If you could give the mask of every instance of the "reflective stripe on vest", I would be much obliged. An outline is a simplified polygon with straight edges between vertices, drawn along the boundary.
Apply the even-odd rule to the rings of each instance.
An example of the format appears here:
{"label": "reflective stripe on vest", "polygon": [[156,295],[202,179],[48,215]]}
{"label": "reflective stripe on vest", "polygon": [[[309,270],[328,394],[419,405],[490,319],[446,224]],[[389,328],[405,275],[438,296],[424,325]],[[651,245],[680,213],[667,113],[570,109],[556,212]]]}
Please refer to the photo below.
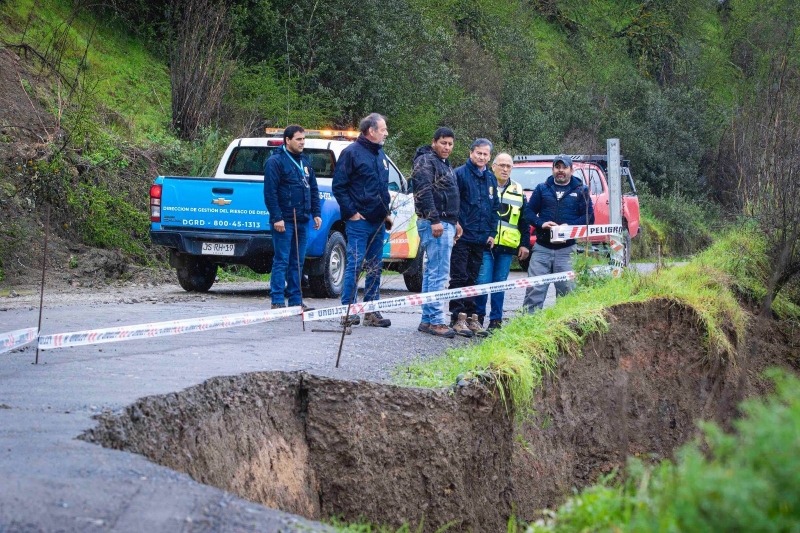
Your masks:
{"label": "reflective stripe on vest", "polygon": [[495,238],[495,244],[515,248],[520,245],[521,235],[518,225],[524,200],[524,193],[522,187],[514,181],[509,180],[509,184],[500,196],[500,208],[499,213],[500,217],[497,234]]}

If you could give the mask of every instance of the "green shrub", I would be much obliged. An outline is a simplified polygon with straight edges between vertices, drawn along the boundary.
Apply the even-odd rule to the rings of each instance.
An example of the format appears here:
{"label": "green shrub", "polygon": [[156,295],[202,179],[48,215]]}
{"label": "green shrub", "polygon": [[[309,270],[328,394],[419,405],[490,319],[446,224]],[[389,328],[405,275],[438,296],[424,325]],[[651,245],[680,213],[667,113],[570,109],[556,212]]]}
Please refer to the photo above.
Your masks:
{"label": "green shrub", "polygon": [[800,523],[800,484],[797,479],[800,468],[800,379],[773,369],[767,373],[776,382],[776,392],[768,397],[748,400],[742,404],[743,418],[734,422],[735,433],[729,435],[713,422],[701,422],[702,437],[679,450],[675,462],[665,461],[655,466],[648,466],[637,459],[630,459],[624,480],[605,479],[570,499],[554,513],[545,513],[550,517],[529,527],[528,533],[571,531],[724,531],[779,532],[797,531]]}
{"label": "green shrub", "polygon": [[[738,229],[723,236],[708,249],[696,257],[698,261],[725,272],[731,279],[732,286],[741,298],[759,305],[766,293],[767,279],[770,274],[770,267],[766,253],[766,239],[762,233],[744,223]],[[777,294],[771,309],[779,318],[800,320],[800,307],[793,298],[796,287],[791,285]]]}
{"label": "green shrub", "polygon": [[73,229],[78,230],[87,244],[108,249],[119,249],[143,262],[147,261],[147,250],[144,243],[148,242],[149,226],[148,212],[146,208],[133,205],[119,196],[113,195],[105,186],[80,183],[75,188],[68,191],[67,202],[74,214]]}
{"label": "green shrub", "polygon": [[659,243],[661,247],[661,255],[677,258],[688,257],[710,246],[713,241],[713,233],[720,224],[720,209],[716,204],[688,197],[679,193],[670,193],[660,197],[652,194],[644,184],[639,191],[639,197],[641,213],[642,233],[632,241],[634,257],[641,259],[655,259]]}

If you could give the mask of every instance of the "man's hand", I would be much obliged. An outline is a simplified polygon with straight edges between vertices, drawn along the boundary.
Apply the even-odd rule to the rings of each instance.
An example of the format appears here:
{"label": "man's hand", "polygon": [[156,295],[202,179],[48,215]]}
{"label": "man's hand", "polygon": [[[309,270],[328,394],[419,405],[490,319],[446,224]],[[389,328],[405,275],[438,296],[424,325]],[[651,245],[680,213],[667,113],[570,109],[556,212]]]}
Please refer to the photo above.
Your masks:
{"label": "man's hand", "polygon": [[353,216],[348,219],[351,221],[356,221],[364,219],[364,218],[360,213],[356,212]]}
{"label": "man's hand", "polygon": [[543,222],[542,227],[543,229],[547,229],[558,226],[558,224],[552,221],[548,221],[544,223]]}
{"label": "man's hand", "polygon": [[285,231],[285,223],[283,220],[276,222],[273,225],[276,231],[280,233],[286,232]]}
{"label": "man's hand", "polygon": [[443,232],[443,224],[441,223],[437,223],[435,224],[431,224],[432,235],[434,238],[438,238],[442,236]]}
{"label": "man's hand", "polygon": [[393,222],[391,216],[387,215],[384,222],[386,230],[389,231],[391,230],[393,226]]}
{"label": "man's hand", "polygon": [[525,260],[530,254],[530,252],[527,248],[523,247],[519,247],[518,254],[518,259],[521,261]]}
{"label": "man's hand", "polygon": [[494,247],[494,237],[489,237],[487,240],[487,244],[490,249]]}
{"label": "man's hand", "polygon": [[321,226],[322,220],[320,217],[315,217],[313,218],[314,222],[313,226],[314,230],[318,230]]}
{"label": "man's hand", "polygon": [[454,243],[455,242],[461,237],[463,233],[463,229],[457,221],[456,226],[456,231],[454,239]]}

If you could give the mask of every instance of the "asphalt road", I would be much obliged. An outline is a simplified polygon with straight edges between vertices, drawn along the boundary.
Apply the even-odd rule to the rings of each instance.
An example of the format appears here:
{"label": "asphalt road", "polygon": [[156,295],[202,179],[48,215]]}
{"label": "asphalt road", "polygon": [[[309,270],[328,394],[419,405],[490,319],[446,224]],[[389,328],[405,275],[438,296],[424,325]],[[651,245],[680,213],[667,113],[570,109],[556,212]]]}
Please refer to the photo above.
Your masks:
{"label": "asphalt road", "polygon": [[[111,451],[74,438],[95,423],[90,417],[105,410],[116,411],[144,396],[178,391],[215,376],[270,370],[300,370],[345,379],[389,380],[393,370],[416,358],[437,355],[449,347],[474,341],[463,339],[439,339],[416,331],[421,309],[412,307],[383,314],[394,322],[389,329],[357,327],[345,339],[340,368],[334,368],[340,336],[333,333],[311,333],[312,327],[336,327],[334,321],[309,322],[304,333],[299,316],[269,323],[143,340],[41,351],[38,365],[34,365],[35,349],[32,345],[0,356],[0,531],[271,531],[295,529],[302,519],[250,503],[126,452]],[[41,332],[47,334],[257,310],[268,307],[267,283],[217,283],[207,295],[187,293],[175,285],[77,288],[64,292],[46,292]],[[0,333],[37,325],[39,296],[31,291],[16,297],[0,297]],[[406,294],[401,276],[385,276],[382,291],[383,298]],[[523,290],[507,292],[506,310],[521,306]],[[308,299],[306,304],[318,307],[337,305],[336,301]]]}

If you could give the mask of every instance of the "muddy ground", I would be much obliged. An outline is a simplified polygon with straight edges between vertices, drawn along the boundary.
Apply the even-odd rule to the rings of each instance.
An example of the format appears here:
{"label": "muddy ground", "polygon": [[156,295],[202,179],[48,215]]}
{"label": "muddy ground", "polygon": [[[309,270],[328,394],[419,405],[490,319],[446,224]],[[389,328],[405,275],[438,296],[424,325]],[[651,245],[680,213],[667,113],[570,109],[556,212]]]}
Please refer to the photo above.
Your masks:
{"label": "muddy ground", "polygon": [[83,437],[110,447],[140,453],[152,460],[250,500],[316,520],[333,515],[395,525],[423,523],[427,532],[452,522],[454,531],[502,531],[514,508],[521,519],[534,520],[542,508],[558,505],[567,495],[623,465],[629,454],[652,460],[672,457],[678,447],[697,434],[696,420],[715,420],[726,425],[737,415],[737,403],[744,397],[765,392],[770,386],[759,373],[773,364],[797,371],[800,335],[773,322],[754,319],[746,343],[735,357],[711,358],[703,347],[703,333],[693,312],[669,302],[653,302],[642,305],[626,305],[609,310],[610,331],[590,338],[579,356],[563,354],[555,374],[548,377],[537,392],[533,411],[509,412],[490,384],[475,382],[464,388],[434,391],[283,373],[254,373],[231,378],[217,378],[178,393],[141,399],[122,413],[102,416],[98,426]]}

